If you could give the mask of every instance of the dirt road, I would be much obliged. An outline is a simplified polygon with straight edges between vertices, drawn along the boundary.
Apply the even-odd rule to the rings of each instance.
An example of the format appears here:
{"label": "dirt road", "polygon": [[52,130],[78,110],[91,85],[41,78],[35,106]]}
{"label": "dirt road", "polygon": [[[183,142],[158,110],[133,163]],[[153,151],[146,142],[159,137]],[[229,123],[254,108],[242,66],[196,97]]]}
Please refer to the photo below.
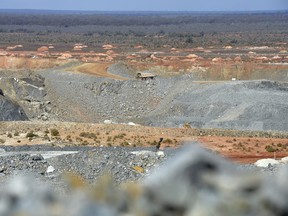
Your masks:
{"label": "dirt road", "polygon": [[111,63],[86,63],[79,66],[72,68],[66,69],[69,70],[75,71],[79,72],[94,75],[99,77],[103,77],[108,78],[119,80],[126,80],[128,79],[117,75],[112,74],[107,72],[108,67],[112,65]]}

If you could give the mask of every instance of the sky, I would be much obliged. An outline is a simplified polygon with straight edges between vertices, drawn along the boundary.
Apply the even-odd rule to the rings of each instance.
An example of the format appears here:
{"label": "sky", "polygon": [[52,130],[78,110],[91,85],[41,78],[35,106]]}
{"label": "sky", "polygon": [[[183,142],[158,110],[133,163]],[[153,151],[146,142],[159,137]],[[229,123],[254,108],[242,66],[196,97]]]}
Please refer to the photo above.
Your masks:
{"label": "sky", "polygon": [[284,10],[288,10],[288,0],[0,0],[0,9],[34,9],[57,10],[82,10],[105,11],[241,11]]}

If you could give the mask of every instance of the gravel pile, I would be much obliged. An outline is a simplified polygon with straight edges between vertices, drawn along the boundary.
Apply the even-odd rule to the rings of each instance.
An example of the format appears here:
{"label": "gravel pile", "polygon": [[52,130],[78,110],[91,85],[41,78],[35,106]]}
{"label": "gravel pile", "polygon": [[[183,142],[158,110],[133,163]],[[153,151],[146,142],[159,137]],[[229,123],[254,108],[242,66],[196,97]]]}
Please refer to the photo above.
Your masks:
{"label": "gravel pile", "polygon": [[[73,173],[79,175],[86,181],[92,183],[94,182],[105,173],[112,175],[117,183],[128,181],[135,181],[145,176],[149,175],[150,171],[161,164],[167,157],[163,154],[156,153],[155,149],[143,149],[119,147],[99,147],[95,148],[85,147],[70,147],[60,148],[48,147],[42,146],[24,146],[17,148],[9,146],[2,148],[0,155],[0,176],[5,177],[19,173],[32,173],[36,175],[40,178],[44,177],[44,180],[50,181],[51,178],[61,179],[62,174],[69,173]],[[49,153],[60,150],[64,154],[59,156],[54,156],[44,159],[46,152]],[[172,155],[171,152],[167,151],[168,156]]]}
{"label": "gravel pile", "polygon": [[[172,216],[181,215],[194,216],[199,215],[208,216],[212,215],[219,216],[232,216],[256,215],[278,216],[287,214],[288,190],[286,182],[288,175],[288,166],[282,166],[271,172],[264,170],[260,171],[253,166],[246,167],[233,164],[216,155],[194,146],[190,145],[181,150],[172,158],[142,177],[127,172],[127,168],[132,165],[152,168],[148,164],[161,162],[152,151],[138,151],[137,155],[123,149],[114,148],[108,151],[101,149],[84,152],[49,161],[48,163],[57,163],[60,171],[65,168],[75,170],[77,165],[70,165],[77,162],[82,168],[83,172],[88,171],[93,173],[92,168],[100,166],[109,168],[111,173],[116,175],[116,181],[121,181],[126,178],[139,179],[136,184],[127,184],[120,187],[108,178],[104,177],[97,179],[96,185],[80,183],[76,175],[70,177],[70,186],[68,191],[64,196],[58,193],[62,187],[68,187],[68,183],[60,185],[58,179],[50,174],[43,179],[17,176],[11,177],[1,184],[0,191],[0,215],[53,215],[86,216],[93,215],[110,216],[123,215],[148,216],[159,215]],[[85,170],[85,166],[91,167]],[[51,190],[51,185],[55,190]]]}
{"label": "gravel pile", "polygon": [[[239,81],[208,83],[197,83],[191,75],[174,76],[169,78],[157,77],[153,80],[140,80],[132,79],[125,81],[120,81],[76,73],[72,73],[55,69],[51,69],[41,73],[46,79],[45,83],[49,93],[48,94],[49,101],[53,101],[55,109],[53,113],[58,113],[58,117],[63,120],[70,121],[88,121],[103,123],[104,120],[108,119],[114,122],[126,123],[130,121],[146,125],[165,127],[182,127],[183,124],[189,124],[193,127],[206,128],[223,128],[241,130],[275,130],[284,131],[288,130],[287,118],[288,102],[287,85],[283,83],[263,80],[253,81]],[[114,64],[109,70],[115,74],[130,77],[132,72],[122,64]]]}
{"label": "gravel pile", "polygon": [[0,174],[3,176],[11,174],[13,174],[14,171],[23,170],[26,172],[34,172],[40,174],[45,174],[48,164],[41,155],[36,155],[30,156],[32,155],[21,153],[23,154],[19,154],[5,157],[0,157]]}
{"label": "gravel pile", "polygon": [[175,127],[179,126],[185,122],[194,127],[213,128],[221,128],[247,130],[275,130],[284,131],[288,130],[287,115],[288,104],[285,102],[288,98],[287,90],[283,87],[279,89],[279,84],[275,85],[275,82],[265,81],[239,81],[235,82],[210,84],[202,85],[192,84],[174,97],[170,104],[169,108],[166,112],[159,115],[153,116],[150,125],[157,126],[170,126]]}
{"label": "gravel pile", "polygon": [[56,168],[55,174],[59,174],[69,172],[75,173],[82,176],[86,180],[90,182],[94,182],[104,173],[108,173],[113,176],[116,182],[134,181],[139,179],[146,175],[148,175],[151,170],[159,165],[166,158],[156,155],[156,152],[150,151],[144,152],[143,154],[137,155],[133,154],[129,148],[117,147],[109,147],[103,148],[99,147],[92,150],[86,151],[81,151],[80,153],[68,155],[64,155],[60,157],[55,157],[47,160],[49,164]]}
{"label": "gravel pile", "polygon": [[167,78],[157,77],[152,80],[139,80],[131,78],[133,73],[125,64],[117,63],[108,69],[111,73],[130,78],[129,80],[122,81],[105,78],[101,78],[86,74],[70,72],[65,69],[68,65],[57,68],[47,69],[39,72],[41,77],[22,79],[14,84],[22,90],[16,94],[26,101],[22,103],[29,118],[35,118],[45,120],[53,120],[81,122],[103,123],[106,119],[112,122],[123,123],[133,122],[144,125],[166,127],[180,127],[189,124],[193,127],[204,128],[220,128],[240,130],[266,130],[288,131],[288,97],[287,84],[273,81],[262,80],[250,81],[207,82],[202,83],[196,82],[194,76],[187,74]]}

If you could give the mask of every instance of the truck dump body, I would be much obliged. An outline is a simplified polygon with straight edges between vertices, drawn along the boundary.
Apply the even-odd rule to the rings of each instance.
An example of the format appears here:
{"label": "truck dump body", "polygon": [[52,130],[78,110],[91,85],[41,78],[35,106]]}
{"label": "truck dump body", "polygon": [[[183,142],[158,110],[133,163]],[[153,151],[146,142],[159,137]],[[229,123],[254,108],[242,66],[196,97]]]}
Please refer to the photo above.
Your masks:
{"label": "truck dump body", "polygon": [[151,73],[147,72],[139,72],[138,74],[137,72],[137,77],[136,78],[144,80],[149,79],[154,79],[155,75]]}

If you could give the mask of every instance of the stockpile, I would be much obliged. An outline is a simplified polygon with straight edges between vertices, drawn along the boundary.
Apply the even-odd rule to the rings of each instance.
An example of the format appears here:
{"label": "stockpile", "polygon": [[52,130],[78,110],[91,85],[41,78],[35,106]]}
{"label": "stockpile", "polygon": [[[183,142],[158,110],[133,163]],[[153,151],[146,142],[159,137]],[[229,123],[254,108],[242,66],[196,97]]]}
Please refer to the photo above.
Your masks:
{"label": "stockpile", "polygon": [[[206,216],[214,215],[218,216],[245,215],[286,215],[288,211],[287,205],[288,199],[288,191],[286,181],[288,174],[288,168],[284,166],[274,172],[265,172],[235,165],[212,153],[191,145],[183,149],[162,165],[157,167],[147,175],[136,183],[116,184],[107,175],[97,180],[96,184],[88,184],[78,175],[66,175],[67,184],[71,185],[69,191],[65,196],[61,195],[44,184],[25,177],[16,177],[2,184],[0,196],[0,215],[79,215],[83,216],[94,215],[108,216],[117,215],[180,215],[195,216],[202,215]],[[151,152],[143,151],[140,153],[130,153],[137,156],[146,157],[143,155],[157,156]],[[110,156],[103,152],[103,158]],[[92,158],[82,158],[86,161]],[[116,156],[115,160],[121,159]]]}

